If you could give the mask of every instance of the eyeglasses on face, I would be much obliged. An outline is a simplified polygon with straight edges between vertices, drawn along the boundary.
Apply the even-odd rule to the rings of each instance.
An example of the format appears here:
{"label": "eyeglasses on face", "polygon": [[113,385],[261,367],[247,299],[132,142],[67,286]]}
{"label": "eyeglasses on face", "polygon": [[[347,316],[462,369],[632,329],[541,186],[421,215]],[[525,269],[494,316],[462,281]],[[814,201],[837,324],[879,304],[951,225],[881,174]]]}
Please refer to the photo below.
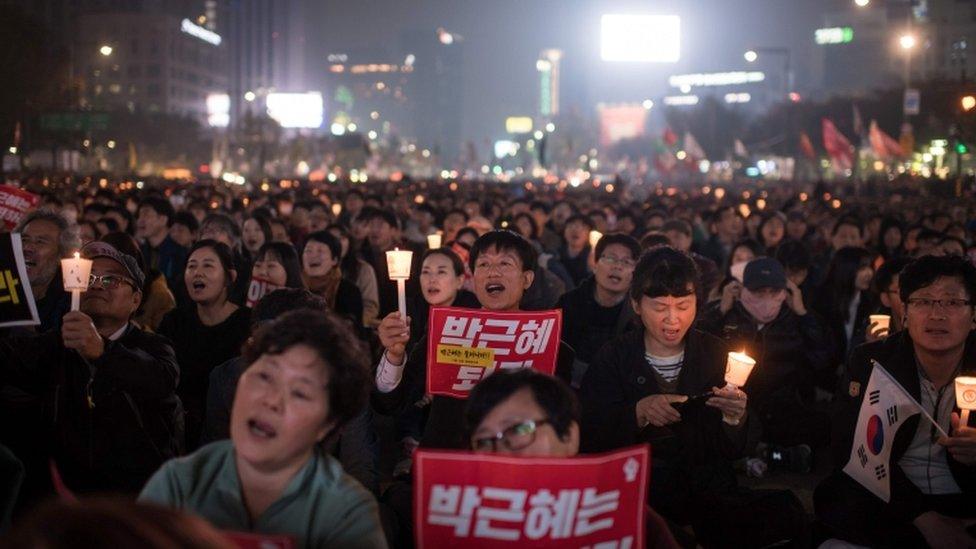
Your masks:
{"label": "eyeglasses on face", "polygon": [[111,274],[103,275],[98,275],[90,274],[88,285],[89,288],[96,287],[106,290],[116,289],[117,288],[124,283],[130,285],[134,288],[136,287],[134,282],[123,276]]}
{"label": "eyeglasses on face", "polygon": [[470,444],[475,451],[490,452],[497,452],[500,446],[510,451],[517,451],[526,448],[534,442],[538,428],[550,422],[549,419],[527,420],[511,426],[489,437],[473,438]]}
{"label": "eyeglasses on face", "polygon": [[625,258],[619,258],[607,255],[602,255],[598,261],[603,264],[610,266],[619,266],[625,269],[633,269],[637,263],[631,259]]}
{"label": "eyeglasses on face", "polygon": [[922,298],[910,298],[907,302],[910,306],[920,311],[927,312],[931,312],[937,306],[946,311],[955,313],[961,311],[972,304],[972,300],[957,298],[938,299]]}

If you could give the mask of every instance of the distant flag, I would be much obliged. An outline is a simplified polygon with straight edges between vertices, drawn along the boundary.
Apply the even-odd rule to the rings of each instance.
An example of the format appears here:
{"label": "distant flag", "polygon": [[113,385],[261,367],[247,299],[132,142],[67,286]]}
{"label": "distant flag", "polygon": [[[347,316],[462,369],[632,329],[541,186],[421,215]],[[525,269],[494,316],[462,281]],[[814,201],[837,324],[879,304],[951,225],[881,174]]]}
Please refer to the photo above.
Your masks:
{"label": "distant flag", "polygon": [[662,138],[665,144],[669,147],[674,147],[678,141],[678,136],[672,131],[670,127],[666,127],[664,132]]}
{"label": "distant flag", "polygon": [[890,457],[893,441],[898,430],[904,421],[916,414],[921,413],[938,427],[939,431],[945,434],[944,430],[933,421],[930,416],[920,405],[880,364],[872,360],[873,367],[860,409],[849,461],[842,470],[848,475],[885,502],[890,502]]}
{"label": "distant flag", "polygon": [[696,161],[707,159],[707,155],[695,138],[690,132],[685,132],[684,139],[684,148],[689,160]]}
{"label": "distant flag", "polygon": [[883,160],[893,160],[905,157],[905,155],[900,143],[880,129],[875,120],[872,120],[870,125],[869,136],[870,145],[877,157]]}
{"label": "distant flag", "polygon": [[734,139],[734,155],[738,157],[745,158],[749,158],[749,152],[745,145],[738,139]]}
{"label": "distant flag", "polygon": [[839,131],[831,120],[824,118],[822,122],[824,146],[835,167],[846,170],[852,168],[854,159],[854,150],[849,140]]}
{"label": "distant flag", "polygon": [[816,152],[811,140],[805,132],[801,132],[799,140],[799,144],[801,152],[810,160],[816,160]]}

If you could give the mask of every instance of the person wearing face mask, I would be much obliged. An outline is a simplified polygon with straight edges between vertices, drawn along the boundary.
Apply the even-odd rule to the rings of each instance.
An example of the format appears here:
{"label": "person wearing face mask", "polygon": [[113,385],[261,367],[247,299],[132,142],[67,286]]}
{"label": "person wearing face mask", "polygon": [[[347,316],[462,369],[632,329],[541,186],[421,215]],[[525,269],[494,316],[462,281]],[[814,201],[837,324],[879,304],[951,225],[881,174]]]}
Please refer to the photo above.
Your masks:
{"label": "person wearing face mask", "polygon": [[[774,258],[760,258],[750,261],[745,267],[742,283],[732,282],[733,290],[723,295],[723,299],[712,303],[703,314],[699,325],[701,329],[725,340],[730,349],[743,351],[758,362],[745,387],[762,428],[762,441],[768,446],[759,453],[769,461],[775,454],[783,457],[769,464],[775,466],[783,465],[804,473],[811,465],[811,449],[826,446],[829,441],[828,418],[825,411],[816,411],[806,397],[812,384],[814,373],[830,367],[831,341],[821,318],[806,309],[801,291],[787,276],[781,264]],[[783,447],[793,451],[783,453]]]}
{"label": "person wearing face mask", "polygon": [[238,306],[229,300],[228,293],[238,275],[233,266],[233,256],[229,247],[214,240],[201,240],[191,248],[184,274],[184,278],[191,305],[179,307],[165,315],[157,331],[173,342],[180,368],[180,380],[178,392],[186,410],[186,446],[190,451],[198,446],[204,418],[208,381],[211,370],[229,359],[239,355],[241,346],[249,336],[250,320],[250,309]]}
{"label": "person wearing face mask", "polygon": [[353,327],[362,327],[363,309],[362,295],[356,285],[343,277],[339,264],[341,257],[341,243],[331,232],[323,230],[309,234],[302,253],[303,275],[306,286],[314,293],[324,298],[331,308],[339,314],[353,322]]}
{"label": "person wearing face mask", "polygon": [[679,526],[692,524],[697,543],[706,546],[762,547],[786,540],[794,540],[801,544],[806,534],[804,510],[790,491],[750,490],[738,486],[732,461],[744,455],[752,440],[755,423],[747,408],[747,392],[724,382],[728,348],[722,340],[692,327],[696,317],[699,274],[691,257],[666,245],[646,252],[636,266],[629,298],[642,326],[607,343],[591,364],[582,380],[580,396],[582,405],[581,448],[585,453],[600,452],[642,443],[652,443],[653,457],[649,503],[658,513]]}

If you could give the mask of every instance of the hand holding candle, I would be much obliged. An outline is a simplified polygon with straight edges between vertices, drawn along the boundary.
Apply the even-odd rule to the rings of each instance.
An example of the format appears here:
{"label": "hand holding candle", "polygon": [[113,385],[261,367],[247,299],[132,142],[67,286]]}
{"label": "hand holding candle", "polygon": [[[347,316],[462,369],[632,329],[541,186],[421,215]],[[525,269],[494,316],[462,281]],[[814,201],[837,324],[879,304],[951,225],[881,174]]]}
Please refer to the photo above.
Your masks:
{"label": "hand holding candle", "polygon": [[728,355],[725,377],[725,381],[730,385],[739,388],[745,385],[752,370],[757,362],[743,352],[730,352]]}
{"label": "hand holding candle", "polygon": [[976,409],[976,377],[964,376],[955,377],[956,406],[960,408],[961,412],[960,419],[960,425],[964,426],[968,426],[969,417],[970,411]]}
{"label": "hand holding candle", "polygon": [[88,289],[89,281],[93,260],[81,258],[79,252],[75,252],[73,258],[69,258],[61,259],[62,275],[65,290],[71,293],[71,311],[78,311],[80,303],[80,294]]}
{"label": "hand holding candle", "polygon": [[386,252],[387,263],[389,274],[389,278],[396,281],[398,286],[398,306],[401,319],[406,319],[405,283],[410,277],[410,270],[413,252],[408,250],[400,250],[396,247],[394,250]]}
{"label": "hand holding candle", "polygon": [[890,322],[891,318],[890,315],[877,314],[873,315],[869,315],[869,322],[872,328],[872,332],[877,334],[880,337],[887,337],[890,330]]}

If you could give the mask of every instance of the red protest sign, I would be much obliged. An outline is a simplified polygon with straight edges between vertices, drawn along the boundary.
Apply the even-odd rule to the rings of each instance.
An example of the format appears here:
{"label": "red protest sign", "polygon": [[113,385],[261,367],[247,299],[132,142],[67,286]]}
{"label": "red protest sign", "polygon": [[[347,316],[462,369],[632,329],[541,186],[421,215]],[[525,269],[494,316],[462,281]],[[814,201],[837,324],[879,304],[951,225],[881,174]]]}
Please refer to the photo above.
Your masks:
{"label": "red protest sign", "polygon": [[26,214],[39,203],[40,197],[29,192],[10,186],[4,185],[0,185],[0,218],[4,223],[8,231],[13,230]]}
{"label": "red protest sign", "polygon": [[222,531],[222,536],[239,549],[294,549],[295,543],[291,537],[284,535],[272,535],[242,532]]}
{"label": "red protest sign", "polygon": [[649,446],[643,445],[601,455],[572,458],[525,458],[488,454],[418,450],[414,457],[414,518],[416,542],[419,548],[453,547],[509,548],[515,542],[517,547],[567,547],[636,548],[645,546],[645,508],[650,470]]}
{"label": "red protest sign", "polygon": [[522,312],[505,312],[443,307],[435,307],[430,310],[428,329],[427,393],[464,399],[478,382],[497,368],[508,369],[531,368],[552,375],[555,371],[560,338],[562,317],[561,310]]}
{"label": "red protest sign", "polygon": [[262,297],[278,289],[284,288],[282,286],[274,285],[269,281],[256,277],[252,277],[249,287],[246,299],[246,306],[253,309],[256,304]]}

